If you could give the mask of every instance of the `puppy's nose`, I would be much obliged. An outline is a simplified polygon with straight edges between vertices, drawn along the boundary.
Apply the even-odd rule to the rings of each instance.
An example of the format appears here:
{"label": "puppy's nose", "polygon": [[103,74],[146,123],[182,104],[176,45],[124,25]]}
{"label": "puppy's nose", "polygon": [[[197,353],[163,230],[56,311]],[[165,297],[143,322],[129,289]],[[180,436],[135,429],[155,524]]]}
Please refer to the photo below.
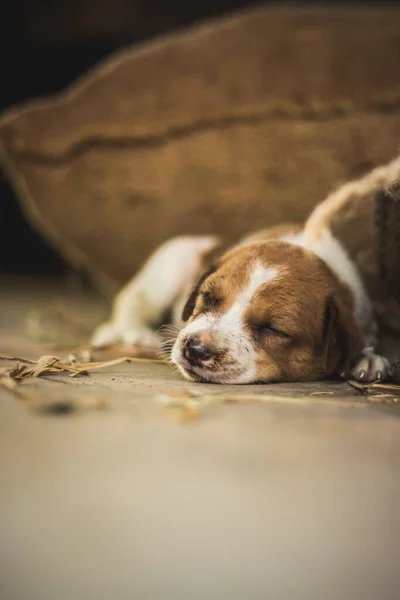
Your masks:
{"label": "puppy's nose", "polygon": [[183,350],[183,354],[186,359],[190,364],[195,365],[200,365],[205,362],[211,358],[213,353],[211,348],[203,343],[199,336],[193,336],[186,339]]}

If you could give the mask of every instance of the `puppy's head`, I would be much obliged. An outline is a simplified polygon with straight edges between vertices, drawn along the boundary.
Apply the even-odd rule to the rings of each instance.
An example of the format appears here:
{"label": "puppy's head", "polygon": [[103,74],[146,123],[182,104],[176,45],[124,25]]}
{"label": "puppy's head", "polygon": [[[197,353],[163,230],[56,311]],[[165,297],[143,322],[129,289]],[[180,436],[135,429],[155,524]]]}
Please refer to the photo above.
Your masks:
{"label": "puppy's head", "polygon": [[313,380],[346,372],[363,347],[363,336],[354,320],[351,294],[319,258],[304,248],[279,241],[269,241],[236,248],[224,255],[220,261],[203,274],[189,298],[183,311],[182,319],[185,323],[173,347],[171,357],[185,377],[193,380],[220,383],[242,383]]}

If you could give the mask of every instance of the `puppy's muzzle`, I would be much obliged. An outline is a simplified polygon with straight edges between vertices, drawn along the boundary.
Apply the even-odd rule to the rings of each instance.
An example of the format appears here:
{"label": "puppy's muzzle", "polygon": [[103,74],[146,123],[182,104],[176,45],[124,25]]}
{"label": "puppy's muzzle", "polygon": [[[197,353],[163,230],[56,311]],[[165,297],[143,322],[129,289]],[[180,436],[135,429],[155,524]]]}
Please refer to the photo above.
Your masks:
{"label": "puppy's muzzle", "polygon": [[208,366],[215,356],[215,352],[207,339],[199,335],[194,335],[189,337],[185,340],[182,352],[184,357],[190,365],[199,367]]}

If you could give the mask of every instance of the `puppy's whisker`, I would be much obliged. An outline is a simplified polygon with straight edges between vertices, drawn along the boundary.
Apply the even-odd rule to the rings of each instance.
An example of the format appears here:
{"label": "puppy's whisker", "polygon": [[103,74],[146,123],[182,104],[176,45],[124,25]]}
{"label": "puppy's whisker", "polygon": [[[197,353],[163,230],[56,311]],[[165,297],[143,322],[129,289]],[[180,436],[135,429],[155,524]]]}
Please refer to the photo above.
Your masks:
{"label": "puppy's whisker", "polygon": [[168,324],[164,324],[159,327],[159,330],[167,329],[170,330],[179,331],[180,329],[180,327],[179,326],[172,323],[166,323]]}
{"label": "puppy's whisker", "polygon": [[171,339],[167,339],[163,340],[162,344],[163,346],[168,345],[173,345],[175,342],[176,341],[175,338],[169,338]]}
{"label": "puppy's whisker", "polygon": [[172,340],[168,340],[162,341],[161,345],[163,346],[161,347],[166,347],[170,346],[172,347],[174,345],[175,341],[173,338]]}
{"label": "puppy's whisker", "polygon": [[162,336],[174,336],[175,338],[179,335],[180,329],[179,327],[171,325],[163,325],[157,329],[157,333]]}
{"label": "puppy's whisker", "polygon": [[170,338],[172,339],[166,339],[162,341],[162,346],[165,346],[163,347],[170,345],[172,346],[175,342],[175,339]]}
{"label": "puppy's whisker", "polygon": [[163,350],[167,351],[171,351],[174,345],[174,342],[170,342],[166,343],[161,345],[161,346]]}

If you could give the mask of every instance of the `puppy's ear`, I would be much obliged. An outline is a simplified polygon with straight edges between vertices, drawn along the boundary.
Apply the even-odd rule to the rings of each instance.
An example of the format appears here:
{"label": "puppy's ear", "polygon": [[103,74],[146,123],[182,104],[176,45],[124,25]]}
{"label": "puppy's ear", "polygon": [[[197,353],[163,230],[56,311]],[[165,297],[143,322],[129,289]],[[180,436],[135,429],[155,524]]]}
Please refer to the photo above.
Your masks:
{"label": "puppy's ear", "polygon": [[211,264],[207,269],[201,276],[196,284],[187,301],[183,309],[182,316],[182,321],[185,322],[188,320],[193,313],[196,303],[199,292],[202,285],[207,278],[217,270],[218,266],[217,264]]}
{"label": "puppy's ear", "polygon": [[330,297],[326,305],[324,319],[323,332],[324,354],[323,368],[327,376],[339,375],[349,372],[354,361],[360,353],[364,345],[364,338],[362,333],[355,321],[352,310],[345,305],[338,297]]}

